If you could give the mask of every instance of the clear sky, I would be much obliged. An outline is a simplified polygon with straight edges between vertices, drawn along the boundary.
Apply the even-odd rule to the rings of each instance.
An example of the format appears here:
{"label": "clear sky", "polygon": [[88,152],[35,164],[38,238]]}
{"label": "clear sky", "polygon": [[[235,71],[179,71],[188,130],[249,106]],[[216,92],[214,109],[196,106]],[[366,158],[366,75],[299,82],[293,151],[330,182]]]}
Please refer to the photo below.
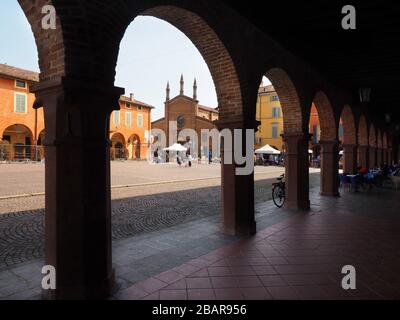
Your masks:
{"label": "clear sky", "polygon": [[[168,23],[158,19],[149,17],[138,17],[129,27],[122,41],[117,68],[117,73],[115,85],[126,89],[126,95],[132,92],[137,99],[155,106],[156,108],[153,112],[153,119],[157,119],[163,116],[166,84],[170,81],[172,97],[179,93],[179,85],[180,75],[184,73],[185,81],[185,94],[192,96],[193,81],[196,76],[198,84],[198,97],[201,104],[213,107],[218,107],[215,89],[211,75],[204,60],[196,48],[184,34]],[[37,50],[32,32],[29,24],[16,0],[1,0],[0,7],[0,39],[2,44],[0,48],[0,63],[6,63],[13,66],[35,71],[39,71]]]}
{"label": "clear sky", "polygon": [[[199,51],[185,35],[173,26],[166,22],[152,17],[137,17],[130,25],[121,43],[115,85],[126,89],[126,95],[133,93],[137,99],[157,107],[153,112],[153,120],[161,118],[164,114],[165,88],[169,80],[171,88],[171,98],[179,93],[179,84],[181,73],[185,79],[185,94],[191,96],[194,78],[197,77],[198,89],[198,98],[201,104],[216,108],[218,104],[214,84],[208,68]],[[1,0],[0,9],[0,63],[6,63],[13,66],[39,72],[38,57],[35,41],[29,24],[16,0]],[[268,80],[264,79],[264,84],[269,84]]]}

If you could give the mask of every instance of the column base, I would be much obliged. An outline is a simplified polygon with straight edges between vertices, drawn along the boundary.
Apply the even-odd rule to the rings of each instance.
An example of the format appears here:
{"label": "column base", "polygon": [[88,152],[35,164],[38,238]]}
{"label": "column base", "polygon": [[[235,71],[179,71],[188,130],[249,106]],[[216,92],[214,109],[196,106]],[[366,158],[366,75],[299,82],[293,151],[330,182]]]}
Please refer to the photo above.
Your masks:
{"label": "column base", "polygon": [[292,201],[286,200],[284,206],[285,209],[289,210],[308,211],[310,210],[311,206],[310,202],[309,200],[298,202],[300,201]]}
{"label": "column base", "polygon": [[107,278],[96,284],[88,286],[70,286],[60,287],[55,290],[42,290],[42,300],[98,300],[107,299],[111,295],[116,284],[115,279],[115,271],[113,270],[111,275]]}
{"label": "column base", "polygon": [[340,193],[338,192],[320,192],[321,197],[322,196],[337,197],[341,197]]}
{"label": "column base", "polygon": [[239,226],[235,226],[229,225],[222,223],[220,227],[222,233],[227,234],[225,235],[240,236],[251,236],[256,234],[257,230],[257,225],[255,221],[249,224]]}

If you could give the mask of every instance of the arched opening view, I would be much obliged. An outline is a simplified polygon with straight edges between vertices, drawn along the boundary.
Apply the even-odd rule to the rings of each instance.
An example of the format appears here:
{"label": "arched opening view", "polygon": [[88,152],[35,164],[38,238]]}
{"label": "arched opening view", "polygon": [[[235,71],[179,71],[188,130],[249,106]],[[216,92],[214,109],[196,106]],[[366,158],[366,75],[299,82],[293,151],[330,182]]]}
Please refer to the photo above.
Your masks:
{"label": "arched opening view", "polygon": [[[348,42],[356,46],[341,46],[343,34],[336,28],[319,28],[322,20],[332,26],[337,6],[296,6],[296,13],[282,24],[272,14],[265,20],[259,6],[245,3],[246,11],[228,1],[142,1],[128,0],[98,1],[14,0],[1,3],[0,32],[0,55],[0,299],[115,300],[213,300],[369,298],[390,299],[398,297],[398,261],[393,261],[393,252],[399,253],[398,234],[400,227],[398,194],[400,169],[398,162],[400,127],[395,84],[398,61],[385,44],[368,58],[368,44],[358,40],[359,32],[348,32]],[[368,285],[368,290],[346,290],[340,271],[355,266],[358,281]],[[390,36],[376,29],[380,43],[394,43]],[[270,12],[284,12],[285,4],[270,2]],[[369,30],[372,24],[365,19],[359,19],[359,28]],[[324,30],[324,37],[311,37],[308,30]],[[372,6],[359,4],[359,14],[368,13]],[[167,312],[158,302],[153,315]],[[387,23],[394,26],[394,18],[386,14]],[[377,260],[385,269],[377,274]],[[309,19],[307,13],[324,19]]]}

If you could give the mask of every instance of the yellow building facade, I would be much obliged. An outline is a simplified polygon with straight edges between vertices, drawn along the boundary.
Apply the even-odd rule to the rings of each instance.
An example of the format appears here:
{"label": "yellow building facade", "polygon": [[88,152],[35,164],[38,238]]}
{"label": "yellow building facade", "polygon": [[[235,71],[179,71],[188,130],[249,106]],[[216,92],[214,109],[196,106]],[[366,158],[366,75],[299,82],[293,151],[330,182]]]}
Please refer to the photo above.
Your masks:
{"label": "yellow building facade", "polygon": [[282,136],[283,132],[283,113],[279,98],[273,86],[262,86],[259,89],[257,108],[256,120],[261,123],[255,136],[255,148],[258,149],[268,144],[282,152],[284,147]]}

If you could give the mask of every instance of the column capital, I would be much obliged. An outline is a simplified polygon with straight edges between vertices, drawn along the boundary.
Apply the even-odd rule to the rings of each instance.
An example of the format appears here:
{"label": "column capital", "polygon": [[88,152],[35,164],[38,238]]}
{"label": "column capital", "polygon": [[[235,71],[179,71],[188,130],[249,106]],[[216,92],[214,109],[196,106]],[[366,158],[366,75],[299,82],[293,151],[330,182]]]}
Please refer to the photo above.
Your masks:
{"label": "column capital", "polygon": [[104,110],[109,112],[119,109],[119,98],[124,94],[125,89],[117,87],[84,81],[81,79],[66,77],[60,77],[43,81],[42,81],[32,87],[32,91],[36,96],[36,100],[33,107],[37,109],[46,105],[46,100],[50,98],[56,98],[58,101],[73,105],[85,104],[85,109],[91,112],[94,111]]}
{"label": "column capital", "polygon": [[281,135],[284,141],[295,140],[304,140],[311,141],[312,136],[310,133],[300,132],[292,132],[288,133],[284,133]]}
{"label": "column capital", "polygon": [[216,126],[218,130],[228,129],[232,130],[237,129],[252,129],[256,130],[260,124],[260,122],[255,120],[250,120],[252,121],[246,120],[243,116],[239,115],[238,116],[234,116],[230,117],[227,119],[222,119],[214,121],[214,123]]}
{"label": "column capital", "polygon": [[335,145],[339,145],[339,140],[320,140],[319,143],[321,145],[326,145],[326,146],[330,145],[334,146]]}
{"label": "column capital", "polygon": [[344,144],[343,147],[345,149],[353,149],[361,147],[362,146],[360,146],[357,144]]}

